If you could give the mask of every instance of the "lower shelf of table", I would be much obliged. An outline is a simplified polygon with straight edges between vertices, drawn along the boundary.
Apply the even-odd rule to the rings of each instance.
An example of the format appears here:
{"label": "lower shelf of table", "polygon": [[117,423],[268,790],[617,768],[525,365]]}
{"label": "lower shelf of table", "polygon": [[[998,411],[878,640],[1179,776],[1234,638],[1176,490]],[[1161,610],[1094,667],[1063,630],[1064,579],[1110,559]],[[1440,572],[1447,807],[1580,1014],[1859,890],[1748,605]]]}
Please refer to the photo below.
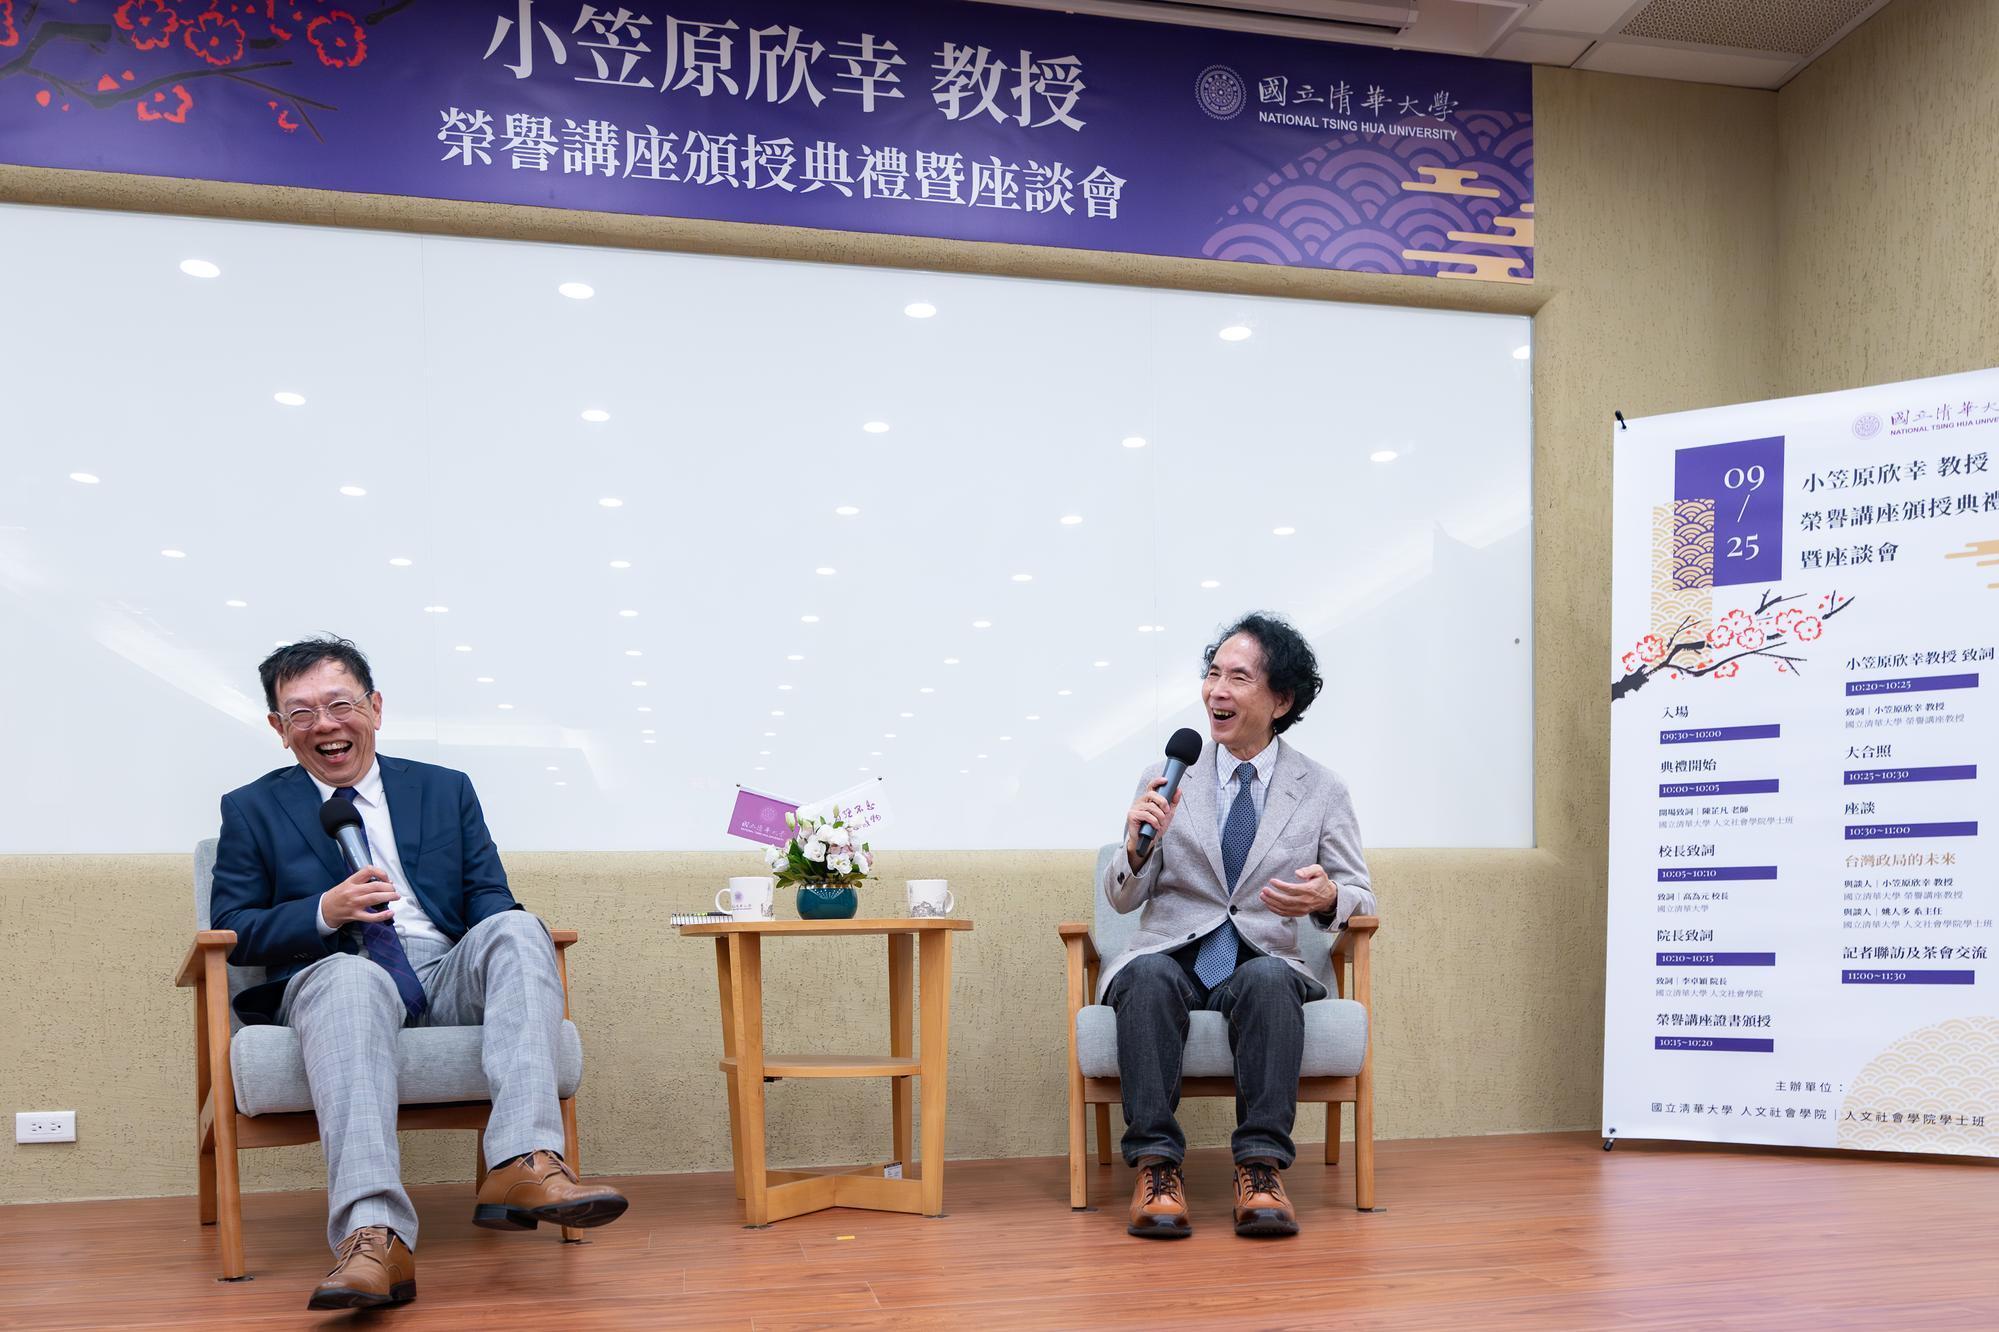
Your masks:
{"label": "lower shelf of table", "polygon": [[841,1171],[767,1171],[767,1220],[772,1222],[833,1207],[919,1214],[924,1213],[921,1179],[883,1177],[883,1166],[878,1164]]}
{"label": "lower shelf of table", "polygon": [[[762,1072],[765,1077],[824,1078],[911,1077],[922,1073],[920,1058],[882,1055],[766,1055]],[[724,1056],[719,1063],[723,1072],[734,1075],[739,1064],[735,1056]]]}

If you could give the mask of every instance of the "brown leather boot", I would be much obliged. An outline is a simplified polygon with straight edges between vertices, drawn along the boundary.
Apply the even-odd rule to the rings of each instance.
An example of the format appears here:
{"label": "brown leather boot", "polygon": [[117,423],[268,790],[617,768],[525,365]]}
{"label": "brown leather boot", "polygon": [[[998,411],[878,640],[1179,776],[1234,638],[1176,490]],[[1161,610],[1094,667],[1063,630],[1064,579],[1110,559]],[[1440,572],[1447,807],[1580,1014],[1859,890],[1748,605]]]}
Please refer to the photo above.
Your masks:
{"label": "brown leather boot", "polygon": [[1129,1216],[1128,1233],[1138,1237],[1171,1239],[1190,1236],[1191,1229],[1185,1197],[1184,1179],[1180,1165],[1162,1158],[1149,1157],[1141,1159]]}
{"label": "brown leather boot", "polygon": [[1283,1188],[1278,1167],[1266,1160],[1253,1160],[1237,1164],[1235,1171],[1234,1225],[1237,1235],[1249,1237],[1276,1237],[1295,1236],[1299,1230],[1295,1212]]}
{"label": "brown leather boot", "polygon": [[541,1221],[568,1227],[595,1227],[615,1220],[628,1208],[628,1200],[615,1190],[603,1185],[584,1186],[558,1153],[538,1151],[510,1160],[489,1172],[477,1195],[473,1223],[486,1228],[502,1230],[533,1230]]}
{"label": "brown leather boot", "polygon": [[317,1286],[307,1305],[309,1309],[371,1308],[407,1302],[416,1298],[414,1256],[398,1235],[384,1225],[359,1228],[343,1239],[337,1249],[338,1263]]}

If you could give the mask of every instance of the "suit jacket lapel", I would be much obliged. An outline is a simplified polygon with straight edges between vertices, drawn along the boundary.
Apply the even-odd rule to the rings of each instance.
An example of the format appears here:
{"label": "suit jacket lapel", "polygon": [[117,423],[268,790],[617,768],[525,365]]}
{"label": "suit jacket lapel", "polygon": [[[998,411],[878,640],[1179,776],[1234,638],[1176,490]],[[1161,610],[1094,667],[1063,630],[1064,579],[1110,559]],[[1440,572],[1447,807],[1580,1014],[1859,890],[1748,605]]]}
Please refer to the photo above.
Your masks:
{"label": "suit jacket lapel", "polygon": [[403,761],[381,756],[379,760],[384,793],[395,832],[397,851],[410,890],[417,891],[418,854],[422,840],[423,803],[421,786],[411,775]]}
{"label": "suit jacket lapel", "polygon": [[[1280,748],[1273,763],[1263,809],[1259,818],[1256,836],[1244,862],[1244,873],[1236,888],[1238,892],[1250,883],[1252,869],[1258,866],[1290,819],[1300,802],[1306,772],[1302,765],[1289,760],[1288,746],[1279,741]],[[1284,867],[1285,874],[1297,867]]]}
{"label": "suit jacket lapel", "polygon": [[294,767],[278,784],[278,802],[298,828],[303,838],[331,875],[329,882],[337,883],[349,877],[334,841],[326,836],[319,819],[320,800],[317,787],[303,767]]}
{"label": "suit jacket lapel", "polygon": [[1211,742],[1204,745],[1201,755],[1185,774],[1181,788],[1181,805],[1175,819],[1193,819],[1189,827],[1205,854],[1213,871],[1215,881],[1226,895],[1226,877],[1223,867],[1217,809],[1217,777],[1215,747]]}

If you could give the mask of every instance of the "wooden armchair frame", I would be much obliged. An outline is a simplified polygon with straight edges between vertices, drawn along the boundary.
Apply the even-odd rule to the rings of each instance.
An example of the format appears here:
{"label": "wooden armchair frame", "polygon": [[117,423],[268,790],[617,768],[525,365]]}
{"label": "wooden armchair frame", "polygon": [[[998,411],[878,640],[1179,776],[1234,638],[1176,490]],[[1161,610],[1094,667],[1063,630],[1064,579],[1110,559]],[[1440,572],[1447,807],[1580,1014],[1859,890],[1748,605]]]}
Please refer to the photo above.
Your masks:
{"label": "wooden armchair frame", "polygon": [[[234,931],[207,929],[195,931],[194,941],[175,978],[176,987],[194,989],[199,1223],[220,1225],[223,1281],[246,1279],[238,1153],[246,1149],[311,1143],[319,1138],[316,1114],[310,1111],[247,1115],[236,1109],[230,1051],[232,1034],[227,959],[238,939]],[[465,1129],[483,1132],[492,1108],[488,1100],[401,1106],[398,1117],[398,1130]],[[577,931],[550,929],[564,995],[564,1018],[570,1017],[566,950],[578,941]],[[579,1147],[576,1104],[573,1096],[560,1101],[565,1138],[565,1159],[577,1169]],[[475,1179],[482,1186],[487,1171],[482,1138],[475,1140]],[[581,1232],[564,1226],[563,1239],[577,1241]]]}
{"label": "wooden armchair frame", "polygon": [[[1300,1078],[1298,1102],[1325,1103],[1327,1127],[1324,1158],[1329,1166],[1340,1162],[1340,1104],[1350,1102],[1355,1106],[1355,1185],[1357,1210],[1375,1210],[1372,1070],[1371,941],[1379,926],[1379,917],[1357,915],[1350,918],[1332,947],[1332,966],[1336,997],[1354,999],[1368,1011],[1368,1038],[1359,1072],[1355,1076]],[[1081,1009],[1094,1001],[1102,963],[1087,925],[1073,922],[1057,925],[1067,953],[1069,1175],[1071,1208],[1081,1210],[1090,1205],[1085,1112],[1094,1105],[1098,1164],[1109,1165],[1113,1161],[1110,1106],[1121,1103],[1121,1081],[1117,1078],[1085,1078],[1079,1065],[1076,1020]],[[1190,1077],[1182,1080],[1182,1096],[1235,1096],[1233,1078]]]}

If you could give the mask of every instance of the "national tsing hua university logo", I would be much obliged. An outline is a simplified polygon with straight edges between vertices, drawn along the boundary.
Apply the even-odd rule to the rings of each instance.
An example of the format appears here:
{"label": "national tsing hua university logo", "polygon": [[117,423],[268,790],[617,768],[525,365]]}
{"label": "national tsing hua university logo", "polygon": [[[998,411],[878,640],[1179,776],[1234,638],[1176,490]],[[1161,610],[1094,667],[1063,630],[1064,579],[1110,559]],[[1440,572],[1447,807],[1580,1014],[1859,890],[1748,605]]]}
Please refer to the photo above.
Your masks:
{"label": "national tsing hua university logo", "polygon": [[1223,65],[1212,65],[1201,71],[1196,82],[1196,99],[1202,110],[1217,121],[1237,117],[1247,104],[1247,89],[1240,75],[1233,68]]}
{"label": "national tsing hua university logo", "polygon": [[1869,412],[1857,416],[1852,423],[1852,434],[1859,439],[1869,439],[1879,433],[1883,426],[1883,420],[1876,414]]}

